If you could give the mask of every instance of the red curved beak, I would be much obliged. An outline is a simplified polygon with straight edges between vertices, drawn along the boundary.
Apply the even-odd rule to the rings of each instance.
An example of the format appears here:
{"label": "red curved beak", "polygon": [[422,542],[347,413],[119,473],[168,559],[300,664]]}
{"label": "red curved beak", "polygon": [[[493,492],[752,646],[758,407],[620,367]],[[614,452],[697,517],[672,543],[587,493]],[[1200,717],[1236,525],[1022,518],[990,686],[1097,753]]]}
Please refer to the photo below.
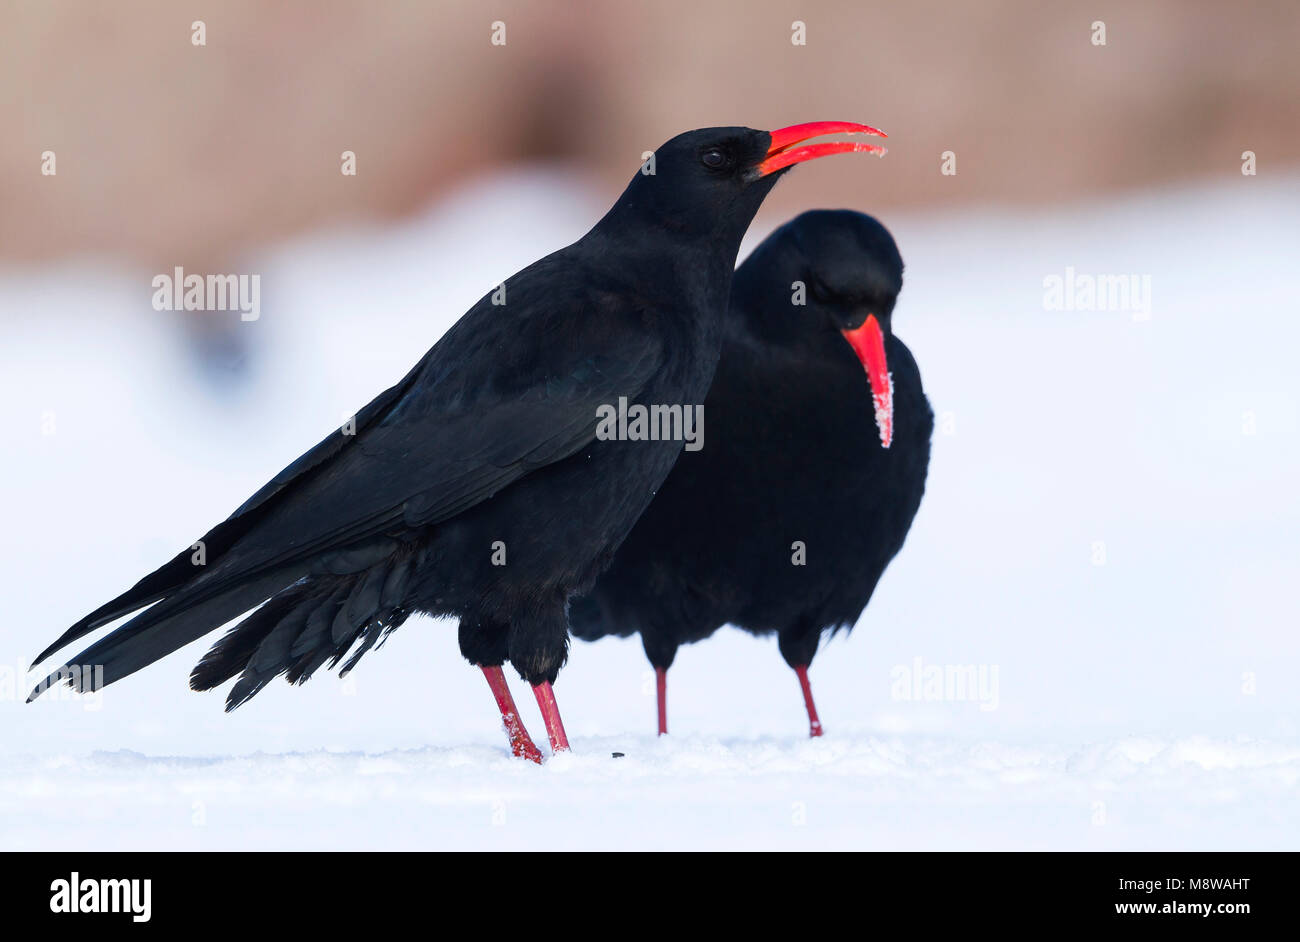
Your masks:
{"label": "red curved beak", "polygon": [[873,314],[868,316],[859,328],[843,331],[844,336],[866,369],[871,386],[876,421],[882,446],[888,449],[892,441],[893,427],[893,385],[888,370],[884,345],[884,337],[879,323]]}
{"label": "red curved beak", "polygon": [[883,146],[851,141],[824,142],[800,147],[796,146],[812,138],[832,134],[864,134],[883,138],[888,136],[883,132],[867,125],[850,122],[823,121],[807,123],[770,131],[771,142],[765,158],[757,167],[758,176],[764,176],[794,164],[833,154],[852,152],[874,153],[883,156],[887,151]]}

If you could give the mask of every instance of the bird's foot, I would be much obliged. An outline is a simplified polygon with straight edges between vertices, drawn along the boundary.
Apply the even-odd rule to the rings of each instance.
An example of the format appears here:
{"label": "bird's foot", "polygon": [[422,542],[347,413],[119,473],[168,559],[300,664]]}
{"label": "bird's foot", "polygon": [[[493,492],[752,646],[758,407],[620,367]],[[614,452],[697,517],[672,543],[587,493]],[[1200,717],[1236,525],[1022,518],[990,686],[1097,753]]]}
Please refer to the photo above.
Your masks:
{"label": "bird's foot", "polygon": [[810,724],[810,739],[823,736],[823,728],[817,713],[807,672],[807,664],[793,667],[799,679]]}
{"label": "bird's foot", "polygon": [[666,688],[666,668],[656,667],[656,676],[658,721],[658,735],[667,735]]}
{"label": "bird's foot", "polygon": [[512,752],[515,757],[524,758],[539,764],[543,761],[542,753],[533,741],[516,714],[503,717],[510,743]]}
{"label": "bird's foot", "polygon": [[545,723],[553,753],[570,750],[570,748],[560,715],[551,684],[546,682],[532,686]]}
{"label": "bird's foot", "polygon": [[489,667],[480,665],[496,700],[510,744],[512,753],[516,757],[525,758],[540,764],[542,760],[542,754],[529,735],[519,715],[502,669],[500,665]]}

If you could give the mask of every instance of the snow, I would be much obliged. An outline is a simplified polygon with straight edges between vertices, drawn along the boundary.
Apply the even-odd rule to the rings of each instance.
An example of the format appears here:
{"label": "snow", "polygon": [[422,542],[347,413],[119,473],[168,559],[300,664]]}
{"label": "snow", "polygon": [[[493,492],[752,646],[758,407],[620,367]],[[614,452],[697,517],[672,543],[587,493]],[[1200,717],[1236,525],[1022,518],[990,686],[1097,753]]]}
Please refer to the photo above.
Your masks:
{"label": "snow", "polygon": [[254,847],[320,849],[508,849],[669,849],[683,847],[751,849],[1201,849],[1212,847],[1294,848],[1293,834],[1276,826],[1293,815],[1300,749],[1247,741],[1129,739],[1078,747],[1020,747],[990,742],[967,744],[927,737],[874,736],[865,728],[816,741],[787,736],[740,740],[687,734],[657,741],[644,735],[578,737],[574,752],[553,758],[542,767],[511,759],[491,737],[481,744],[371,752],[322,750],[233,756],[152,758],[128,751],[23,758],[10,764],[0,788],[0,809],[13,813],[5,844],[12,849],[101,846],[205,850]]}
{"label": "snow", "polygon": [[[1300,409],[1296,389],[1300,178],[1241,178],[1032,213],[995,208],[887,217],[909,267],[893,326],[915,352],[938,418],[929,488],[912,533],[854,634],[830,641],[810,670],[827,736],[810,742],[797,684],[772,642],[730,630],[681,652],[669,678],[670,738],[654,737],[654,679],[635,640],[577,644],[555,690],[575,750],[538,767],[509,758],[486,683],[459,658],[451,623],[412,619],[344,681],[323,673],[299,689],[277,682],[233,715],[184,684],[205,640],[88,699],[51,693],[25,706],[28,660],[67,625],[179,550],[406,369],[471,302],[520,266],[576,237],[602,212],[602,200],[561,171],[542,168],[485,179],[400,227],[343,231],[275,248],[231,270],[261,274],[261,319],[236,325],[234,351],[251,338],[244,365],[223,373],[189,356],[174,314],[151,310],[151,273],[82,261],[39,270],[0,270],[0,418],[6,431],[0,569],[7,617],[0,625],[0,848],[953,848],[1296,849],[1300,846],[1297,583],[1300,572]],[[1150,311],[1050,309],[1044,280],[1074,273],[1150,276]],[[528,689],[512,675],[515,697],[538,744],[545,735]],[[785,219],[763,214],[748,245]],[[929,670],[979,683],[933,686]]]}

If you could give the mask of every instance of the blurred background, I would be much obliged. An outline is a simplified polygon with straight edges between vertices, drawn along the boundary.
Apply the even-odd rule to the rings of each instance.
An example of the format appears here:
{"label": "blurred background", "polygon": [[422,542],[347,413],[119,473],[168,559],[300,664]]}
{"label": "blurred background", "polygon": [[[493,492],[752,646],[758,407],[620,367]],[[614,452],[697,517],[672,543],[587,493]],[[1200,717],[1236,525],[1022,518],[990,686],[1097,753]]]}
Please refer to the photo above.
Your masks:
{"label": "blurred background", "polygon": [[[1032,753],[1115,784],[1163,760],[1175,782],[1188,762],[1205,774],[1200,845],[1293,842],[1296,816],[1267,814],[1295,796],[1300,623],[1300,420],[1294,355],[1300,344],[1300,4],[1279,2],[887,3],[778,0],[538,4],[534,2],[253,2],[0,0],[0,420],[5,428],[0,539],[0,750],[38,757],[0,800],[30,812],[13,846],[93,833],[95,813],[43,810],[44,757],[122,749],[177,756],[315,749],[371,750],[501,743],[489,696],[458,655],[452,626],[413,619],[343,684],[323,673],[299,691],[277,683],[232,716],[184,683],[206,640],[103,692],[103,710],[53,695],[23,707],[28,660],[68,624],[173,555],[406,370],[471,303],[514,271],[583,234],[657,145],[684,129],[727,123],[769,128],[823,118],[864,121],[890,132],[885,159],[832,158],[791,172],[767,201],[743,250],[802,209],[839,205],[877,214],[896,235],[908,270],[893,327],[915,352],[938,420],[928,494],[909,539],[853,636],[834,639],[812,667],[831,744],[899,737],[904,766],[919,735],[965,742],[1121,743],[1095,753]],[[670,707],[679,743],[797,742],[806,730],[796,684],[771,643],[727,631],[678,655]],[[1178,846],[1185,819],[1165,785],[1109,797],[1110,830],[1087,826],[1096,780],[1042,797],[1037,818],[957,798],[949,827],[987,845]],[[577,746],[653,749],[653,692],[638,643],[577,645],[556,689]],[[155,310],[153,278],[183,271],[259,276],[260,312]],[[901,701],[892,674],[917,662],[997,668],[997,704]],[[1059,309],[1045,289],[1070,275],[1148,279],[1150,303]],[[700,830],[700,817],[638,812],[622,822],[653,843]],[[1251,802],[1221,813],[1223,768],[1252,773]],[[926,809],[901,798],[890,833],[927,835]],[[161,817],[152,837],[203,847],[182,801],[175,833]],[[762,828],[729,806],[709,827]],[[820,834],[851,843],[862,835],[839,817]]]}
{"label": "blurred background", "polygon": [[[845,198],[881,211],[996,201],[1024,205],[1071,202],[1099,194],[1232,173],[1243,149],[1254,149],[1272,174],[1300,159],[1299,9],[1293,2],[1096,2],[1080,4],[1011,0],[975,5],[927,0],[903,5],[821,0],[555,4],[503,0],[487,10],[472,0],[344,2],[88,2],[4,0],[0,72],[5,133],[0,143],[0,256],[14,265],[85,255],[111,256],[161,270],[175,264],[218,271],[253,248],[324,226],[406,218],[471,181],[523,163],[571,165],[605,202],[621,188],[644,152],[684,129],[721,124],[776,127],[805,120],[848,116],[889,130],[892,160],[871,170],[869,193],[851,162],[818,169],[796,194],[783,187],[768,205],[772,213]],[[58,154],[57,180],[40,176],[40,154]],[[939,175],[939,154],[957,152],[958,174]],[[355,178],[338,172],[343,150],[358,154]],[[195,20],[206,24],[205,47],[190,42]],[[1092,45],[1095,21],[1106,23],[1106,46]],[[492,22],[505,23],[504,45],[492,45]],[[805,46],[792,44],[794,22],[804,23]]]}

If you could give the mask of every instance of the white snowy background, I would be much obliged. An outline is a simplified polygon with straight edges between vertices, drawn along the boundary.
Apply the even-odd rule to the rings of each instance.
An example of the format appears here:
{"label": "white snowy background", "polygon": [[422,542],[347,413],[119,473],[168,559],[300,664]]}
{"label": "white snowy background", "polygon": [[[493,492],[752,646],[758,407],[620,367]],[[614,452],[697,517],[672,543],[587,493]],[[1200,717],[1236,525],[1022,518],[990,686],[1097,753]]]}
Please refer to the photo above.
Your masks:
{"label": "white snowy background", "polygon": [[[981,206],[956,214],[886,216],[908,266],[894,327],[916,353],[938,420],[927,494],[908,541],[853,634],[823,646],[811,674],[827,737],[810,742],[797,684],[774,645],[729,629],[680,653],[669,678],[670,738],[655,738],[652,678],[637,640],[577,644],[555,690],[575,749],[540,766],[510,759],[487,685],[458,655],[452,623],[413,618],[344,682],[323,672],[299,689],[278,682],[230,716],[219,693],[189,693],[185,679],[215,634],[87,700],[52,693],[25,706],[29,660],[70,623],[190,543],[283,466],[402,374],[469,304],[511,272],[584,232],[604,208],[575,178],[543,168],[486,179],[398,228],[342,231],[281,247],[232,270],[262,274],[262,318],[237,326],[253,342],[239,383],[188,358],[177,318],[150,309],[152,273],[86,263],[0,273],[0,428],[4,428],[0,541],[0,849],[480,848],[1300,849],[1300,618],[1300,413],[1297,385],[1300,178],[1243,177],[1032,213]],[[1076,272],[1151,276],[1152,312],[1045,310],[1043,279]],[[996,669],[996,699],[901,700],[896,676],[921,664]],[[516,698],[539,745],[545,733],[529,690],[511,674]],[[784,218],[761,214],[745,250]],[[871,206],[870,173],[845,205]]]}

